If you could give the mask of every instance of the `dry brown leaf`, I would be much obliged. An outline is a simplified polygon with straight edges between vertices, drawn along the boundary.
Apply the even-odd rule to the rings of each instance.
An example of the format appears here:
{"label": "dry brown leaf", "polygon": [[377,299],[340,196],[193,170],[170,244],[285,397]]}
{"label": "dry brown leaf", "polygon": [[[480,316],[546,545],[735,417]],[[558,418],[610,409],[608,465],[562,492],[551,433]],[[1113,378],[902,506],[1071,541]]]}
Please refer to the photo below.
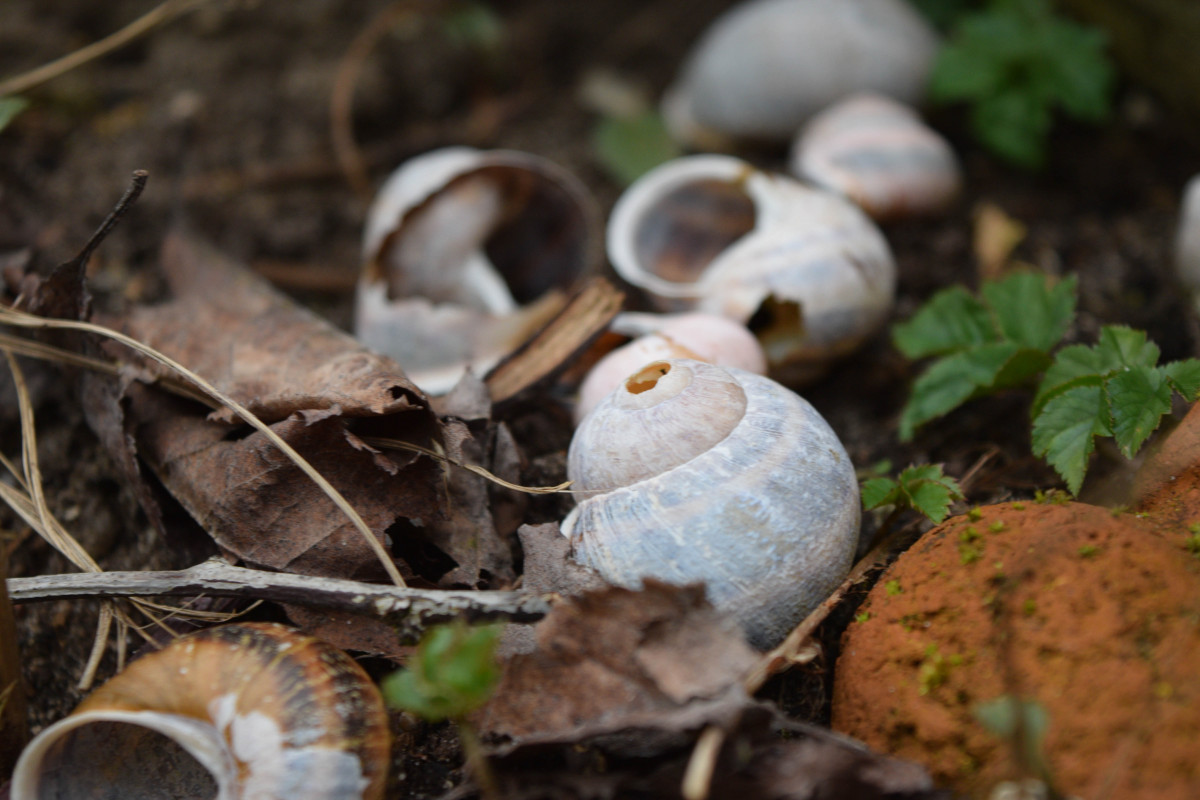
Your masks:
{"label": "dry brown leaf", "polygon": [[[163,268],[177,298],[162,305],[136,308],[119,319],[105,321],[199,373],[261,417],[345,496],[376,536],[419,540],[422,526],[443,515],[440,465],[409,454],[388,455],[366,445],[359,435],[383,436],[428,445],[440,435],[440,425],[421,394],[393,361],[365,350],[356,341],[274,291],[260,279],[203,244],[180,234],[171,234],[164,245]],[[131,477],[138,478],[142,464],[149,466],[163,486],[223,549],[254,566],[325,576],[360,578],[379,576],[380,564],[367,542],[325,494],[260,433],[236,422],[227,409],[211,410],[145,386],[132,371],[119,388],[98,388],[99,377],[88,376],[85,398],[89,419]],[[152,519],[166,528],[164,498],[141,477],[140,493]],[[142,364],[122,346],[106,342],[107,357]],[[420,549],[410,541],[396,542],[397,551]]]}
{"label": "dry brown leaf", "polygon": [[1013,251],[1026,236],[1026,226],[1009,216],[997,205],[984,201],[975,210],[974,217],[973,250],[977,260],[979,277],[982,281],[998,279],[1003,274]]}

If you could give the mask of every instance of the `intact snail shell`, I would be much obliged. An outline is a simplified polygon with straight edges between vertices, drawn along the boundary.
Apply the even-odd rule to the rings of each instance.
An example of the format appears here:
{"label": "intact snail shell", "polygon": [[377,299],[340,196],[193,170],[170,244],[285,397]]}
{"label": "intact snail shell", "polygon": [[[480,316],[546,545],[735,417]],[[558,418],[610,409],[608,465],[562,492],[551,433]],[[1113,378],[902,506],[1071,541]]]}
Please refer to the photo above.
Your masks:
{"label": "intact snail shell", "polygon": [[917,113],[909,107],[880,95],[860,94],[846,99],[820,113],[809,122],[794,142],[788,170],[799,178],[847,196],[877,220],[935,214],[945,209],[961,190],[961,175],[954,152],[944,138],[924,124]]}
{"label": "intact snail shell", "polygon": [[750,643],[763,649],[773,646],[838,586],[850,568],[859,535],[860,499],[854,469],[840,441],[821,416],[801,397],[767,378],[684,358],[650,363],[602,401],[577,429],[568,452],[568,473],[579,503],[562,523],[562,532],[570,538],[573,556],[613,584],[634,588],[650,577],[677,584],[705,581],[711,604],[728,612],[740,623]]}
{"label": "intact snail shell", "polygon": [[845,95],[861,91],[879,92],[913,105],[920,103],[938,46],[938,37],[918,14],[903,0],[755,0],[735,6],[714,21],[691,51],[678,79],[663,98],[663,113],[671,133],[683,143],[716,150],[733,138],[788,142],[808,117]]}
{"label": "intact snail shell", "polygon": [[538,156],[512,151],[485,151],[452,146],[407,161],[385,182],[369,212],[364,235],[364,267],[356,298],[355,333],[368,347],[395,358],[420,387],[431,394],[448,391],[467,366],[484,371],[555,314],[554,293],[572,287],[587,266],[595,223],[594,203],[581,183],[562,168]]}
{"label": "intact snail shell", "polygon": [[663,310],[693,310],[724,315],[748,326],[762,344],[773,375],[792,385],[818,376],[832,360],[855,349],[886,321],[894,299],[896,270],[888,244],[875,224],[856,206],[836,194],[807,187],[791,177],[763,172],[736,158],[716,154],[681,158],[657,167],[633,184],[616,203],[607,230],[609,258],[621,278],[645,290]]}
{"label": "intact snail shell", "polygon": [[611,328],[614,332],[637,335],[634,340],[610,352],[594,365],[581,385],[575,415],[577,423],[630,375],[650,362],[672,358],[690,358],[726,367],[734,367],[758,374],[765,374],[767,367],[765,356],[755,337],[741,324],[727,318],[710,314],[692,313],[673,315],[642,314],[627,312],[615,318]]}
{"label": "intact snail shell", "polygon": [[382,797],[390,747],[386,715],[376,686],[350,657],[329,645],[280,625],[247,623],[215,627],[181,638],[159,651],[141,658],[88,697],[70,716],[45,729],[25,750],[13,774],[12,800],[192,797],[257,800],[377,800]]}

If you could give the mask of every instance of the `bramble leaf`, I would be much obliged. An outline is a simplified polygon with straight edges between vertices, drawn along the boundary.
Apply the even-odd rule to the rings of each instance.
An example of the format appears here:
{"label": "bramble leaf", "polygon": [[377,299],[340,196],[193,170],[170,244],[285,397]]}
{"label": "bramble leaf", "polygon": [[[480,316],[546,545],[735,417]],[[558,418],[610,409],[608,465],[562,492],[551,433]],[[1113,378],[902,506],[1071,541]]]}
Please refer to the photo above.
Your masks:
{"label": "bramble leaf", "polygon": [[995,340],[997,336],[986,307],[962,286],[954,286],[936,293],[908,322],[895,324],[892,331],[894,343],[905,356],[912,359],[948,353],[962,348]]}
{"label": "bramble leaf", "polygon": [[1120,366],[1130,367],[1147,366],[1156,366],[1160,353],[1158,346],[1152,342],[1147,341],[1147,336],[1145,332],[1124,326],[1111,325],[1102,327],[1098,340],[1097,348]]}
{"label": "bramble leaf", "polygon": [[1075,386],[1049,398],[1033,423],[1032,444],[1034,454],[1045,459],[1065,480],[1072,494],[1077,494],[1086,471],[1087,461],[1094,447],[1094,435],[1112,435],[1101,380],[1097,377],[1091,384]]}
{"label": "bramble leaf", "polygon": [[1079,384],[1079,379],[1085,378],[1089,379],[1112,372],[1121,366],[1121,362],[1114,352],[1087,345],[1072,345],[1059,350],[1053,362],[1046,371],[1038,388],[1031,415],[1036,418],[1047,400],[1055,394]]}
{"label": "bramble leaf", "polygon": [[645,173],[657,166],[681,155],[679,147],[671,137],[661,116],[657,112],[652,111],[630,117],[606,116],[600,121],[594,132],[593,145],[596,156],[608,173],[621,184],[628,185]]}
{"label": "bramble leaf", "polygon": [[1197,395],[1200,395],[1200,359],[1193,358],[1171,362],[1163,366],[1165,376],[1174,390],[1182,395],[1186,401],[1191,402],[1197,399]]}
{"label": "bramble leaf", "polygon": [[917,427],[958,407],[978,390],[992,386],[997,376],[1018,350],[1016,345],[1006,342],[999,342],[978,345],[938,360],[914,382],[911,395],[902,413],[899,434],[902,441],[910,440]]}
{"label": "bramble leaf", "polygon": [[1172,390],[1163,371],[1150,366],[1137,366],[1119,372],[1106,382],[1105,388],[1112,420],[1113,435],[1123,454],[1131,459],[1138,451],[1146,439],[1158,426],[1163,415],[1170,411]]}
{"label": "bramble leaf", "polygon": [[891,505],[917,511],[939,524],[947,515],[952,501],[963,499],[960,487],[954,479],[944,474],[940,465],[921,465],[906,467],[895,480],[888,478],[874,478],[863,483],[860,490],[865,510]]}
{"label": "bramble leaf", "polygon": [[1025,347],[1046,352],[1061,340],[1075,315],[1077,280],[1075,276],[1069,276],[1051,285],[1044,275],[1032,272],[1017,272],[998,282],[985,283],[981,288],[980,293],[991,312],[1001,335]]}

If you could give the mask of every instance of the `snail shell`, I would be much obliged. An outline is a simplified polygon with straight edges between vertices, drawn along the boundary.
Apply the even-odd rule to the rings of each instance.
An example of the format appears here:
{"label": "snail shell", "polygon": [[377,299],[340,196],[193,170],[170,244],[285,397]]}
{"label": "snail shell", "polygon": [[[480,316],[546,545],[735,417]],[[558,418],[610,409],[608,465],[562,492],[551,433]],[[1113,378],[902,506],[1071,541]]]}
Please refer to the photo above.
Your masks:
{"label": "snail shell", "polygon": [[724,317],[700,313],[672,315],[642,314],[627,312],[618,316],[611,327],[616,333],[634,333],[637,338],[605,355],[588,373],[580,388],[575,414],[577,423],[630,375],[650,362],[672,358],[689,358],[727,367],[733,367],[758,374],[765,374],[767,367],[765,355],[754,336],[741,324]]}
{"label": "snail shell", "polygon": [[1179,227],[1176,235],[1175,250],[1175,264],[1181,283],[1195,295],[1200,296],[1200,175],[1196,175],[1186,185],[1181,206]]}
{"label": "snail shell", "polygon": [[614,208],[607,231],[609,258],[617,272],[628,282],[644,289],[663,310],[693,310],[723,315],[749,326],[764,347],[773,376],[795,385],[819,375],[832,360],[855,349],[888,319],[895,293],[895,266],[888,244],[875,224],[857,207],[839,195],[807,187],[789,176],[764,173],[731,156],[703,155],[673,160],[644,175],[621,196]]}
{"label": "snail shell", "polygon": [[673,135],[682,142],[707,149],[718,149],[731,138],[788,142],[807,118],[845,95],[862,91],[880,92],[915,106],[920,103],[938,46],[938,37],[918,14],[903,0],[755,0],[735,6],[714,21],[692,50],[675,85],[663,96],[663,114]]}
{"label": "snail shell", "polygon": [[45,729],[24,751],[13,774],[12,800],[111,798],[214,797],[218,800],[381,799],[390,747],[386,716],[378,690],[356,662],[328,644],[280,625],[248,623],[215,627],[178,639],[162,650],[139,659],[88,697],[70,716]]}
{"label": "snail shell", "polygon": [[877,220],[935,214],[945,209],[961,190],[961,174],[954,152],[944,138],[924,124],[917,113],[909,107],[881,95],[863,94],[848,98],[821,112],[808,123],[795,141],[789,163],[789,172],[802,179],[847,196]]}
{"label": "snail shell", "polygon": [[557,308],[545,301],[557,290],[570,289],[586,268],[596,226],[594,205],[585,187],[565,170],[541,157],[513,151],[485,151],[453,146],[425,154],[406,162],[385,181],[368,214],[363,243],[365,265],[356,297],[355,333],[368,347],[395,358],[418,385],[431,394],[447,391],[468,365],[484,371],[546,321]]}
{"label": "snail shell", "polygon": [[751,644],[764,649],[773,646],[839,585],[851,566],[859,532],[860,502],[855,472],[846,451],[823,418],[801,397],[767,378],[684,358],[650,363],[602,401],[577,429],[568,452],[568,473],[579,503],[563,522],[562,532],[570,538],[573,556],[613,584],[634,588],[650,577],[677,584],[705,581],[710,601],[737,619]]}

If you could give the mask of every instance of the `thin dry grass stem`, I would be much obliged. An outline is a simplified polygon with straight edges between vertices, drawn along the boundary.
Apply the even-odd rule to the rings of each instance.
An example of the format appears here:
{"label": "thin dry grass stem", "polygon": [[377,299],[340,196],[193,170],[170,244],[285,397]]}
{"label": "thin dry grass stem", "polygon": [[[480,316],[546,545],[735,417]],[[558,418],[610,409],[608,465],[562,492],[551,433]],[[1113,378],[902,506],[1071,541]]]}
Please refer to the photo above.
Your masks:
{"label": "thin dry grass stem", "polygon": [[152,348],[120,332],[88,322],[45,318],[10,308],[0,308],[0,323],[17,327],[39,329],[73,330],[101,335],[119,342],[183,376],[214,400],[230,409],[274,444],[302,471],[320,487],[363,536],[394,583],[402,588],[406,585],[398,569],[380,542],[348,501],[295,450],[258,417],[204,379],[181,364]]}
{"label": "thin dry grass stem", "polygon": [[114,616],[113,609],[114,603],[105,603],[100,606],[98,623],[92,649],[83,672],[77,685],[78,689],[85,691],[92,687],[102,657],[105,651]]}
{"label": "thin dry grass stem", "polygon": [[184,15],[208,0],[166,0],[158,6],[121,29],[100,40],[35,69],[12,77],[0,83],[0,96],[19,94],[60,76],[91,61],[101,57],[125,45],[156,27]]}
{"label": "thin dry grass stem", "polygon": [[707,800],[710,792],[712,780],[720,751],[726,737],[725,731],[718,727],[710,725],[703,730],[697,740],[687,765],[681,786],[681,793],[685,800]]}
{"label": "thin dry grass stem", "polygon": [[355,193],[364,204],[369,200],[370,186],[364,158],[355,138],[353,123],[353,100],[360,74],[370,54],[378,43],[403,16],[416,13],[413,0],[398,0],[385,7],[361,29],[350,44],[339,65],[330,99],[330,134],[336,160],[345,178]]}
{"label": "thin dry grass stem", "polygon": [[532,494],[570,493],[571,480],[554,486],[540,487],[525,486],[509,482],[497,476],[480,466],[460,462],[432,449],[400,440],[383,437],[363,437],[363,441],[370,445],[388,449],[397,449],[422,454],[442,463],[466,470],[496,484],[515,491]]}

